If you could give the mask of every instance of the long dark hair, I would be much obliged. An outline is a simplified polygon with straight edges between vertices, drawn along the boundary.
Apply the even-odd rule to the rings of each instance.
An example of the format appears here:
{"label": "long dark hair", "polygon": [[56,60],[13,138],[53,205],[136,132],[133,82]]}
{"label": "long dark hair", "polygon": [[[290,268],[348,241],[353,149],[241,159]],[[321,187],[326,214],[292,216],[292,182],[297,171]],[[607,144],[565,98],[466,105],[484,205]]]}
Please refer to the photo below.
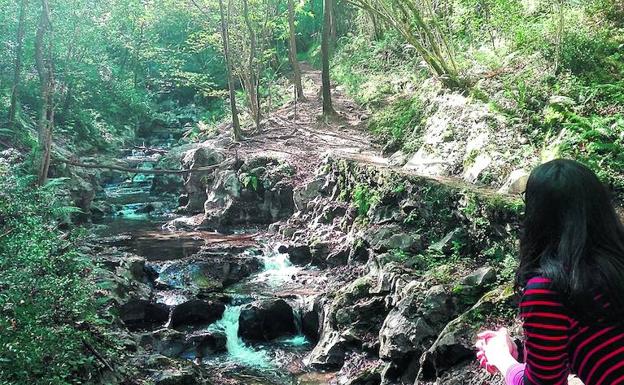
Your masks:
{"label": "long dark hair", "polygon": [[[589,168],[575,160],[557,159],[541,165],[534,169],[528,180],[525,195],[526,202],[524,223],[520,238],[520,265],[517,272],[515,286],[517,291],[521,291],[531,277],[538,275],[552,279],[552,288],[559,292],[564,303],[578,319],[589,320],[621,321],[624,314],[624,228],[611,201],[609,191]],[[607,312],[595,297],[599,295],[611,304]]]}

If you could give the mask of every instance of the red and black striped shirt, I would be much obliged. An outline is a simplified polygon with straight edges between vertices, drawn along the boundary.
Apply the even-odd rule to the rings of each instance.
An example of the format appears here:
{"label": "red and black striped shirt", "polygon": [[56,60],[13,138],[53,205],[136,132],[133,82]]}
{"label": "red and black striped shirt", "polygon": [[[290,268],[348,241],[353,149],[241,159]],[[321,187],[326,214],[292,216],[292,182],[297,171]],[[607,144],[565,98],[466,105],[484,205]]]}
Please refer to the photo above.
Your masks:
{"label": "red and black striped shirt", "polygon": [[519,307],[525,335],[525,353],[526,363],[521,385],[557,385],[566,384],[569,373],[576,374],[587,385],[611,385],[624,384],[624,328],[620,326],[607,326],[597,323],[593,325],[582,323],[575,319],[563,304],[559,294],[551,288],[551,282],[548,278],[536,277],[528,281]]}

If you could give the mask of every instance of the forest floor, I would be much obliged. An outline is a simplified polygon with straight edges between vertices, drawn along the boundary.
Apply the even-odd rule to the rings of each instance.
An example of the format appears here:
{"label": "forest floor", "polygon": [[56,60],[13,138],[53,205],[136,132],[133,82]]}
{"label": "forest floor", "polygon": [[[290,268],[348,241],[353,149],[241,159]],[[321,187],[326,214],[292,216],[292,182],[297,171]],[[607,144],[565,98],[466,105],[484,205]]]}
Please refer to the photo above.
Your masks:
{"label": "forest floor", "polygon": [[235,150],[244,158],[255,155],[265,155],[285,160],[296,169],[295,178],[301,182],[308,180],[314,173],[326,154],[332,154],[365,162],[386,165],[387,161],[381,155],[381,149],[373,143],[372,136],[366,131],[366,121],[368,117],[365,111],[334,85],[332,89],[333,106],[338,114],[329,118],[322,115],[321,72],[313,68],[307,63],[301,63],[305,100],[291,102],[271,112],[262,122],[260,132],[246,132],[247,137]]}

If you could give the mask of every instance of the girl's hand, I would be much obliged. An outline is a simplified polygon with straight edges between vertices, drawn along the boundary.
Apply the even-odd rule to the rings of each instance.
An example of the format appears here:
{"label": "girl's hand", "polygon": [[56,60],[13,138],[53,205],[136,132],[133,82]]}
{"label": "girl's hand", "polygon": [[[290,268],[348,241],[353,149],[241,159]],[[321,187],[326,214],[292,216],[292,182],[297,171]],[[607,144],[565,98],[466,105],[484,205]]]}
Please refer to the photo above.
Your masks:
{"label": "girl's hand", "polygon": [[509,348],[509,352],[515,360],[519,360],[518,354],[518,350],[516,345],[511,338],[506,328],[501,328],[497,331],[493,331],[489,330],[482,332],[477,335],[477,341],[475,346],[480,350],[484,350],[482,348],[486,344],[489,339],[497,336],[497,335],[502,333],[505,336],[506,342]]}
{"label": "girl's hand", "polygon": [[497,331],[488,330],[478,334],[475,346],[477,349],[477,359],[482,367],[492,374],[499,370],[504,373],[506,372],[506,367],[516,362],[518,358],[518,349],[516,345],[509,336],[508,329],[502,328]]}
{"label": "girl's hand", "polygon": [[479,334],[476,346],[478,350],[477,357],[482,365],[491,373],[495,372],[494,368],[499,370],[502,374],[506,373],[507,369],[517,362],[517,350],[508,333],[506,328],[502,328],[497,331],[487,331]]}

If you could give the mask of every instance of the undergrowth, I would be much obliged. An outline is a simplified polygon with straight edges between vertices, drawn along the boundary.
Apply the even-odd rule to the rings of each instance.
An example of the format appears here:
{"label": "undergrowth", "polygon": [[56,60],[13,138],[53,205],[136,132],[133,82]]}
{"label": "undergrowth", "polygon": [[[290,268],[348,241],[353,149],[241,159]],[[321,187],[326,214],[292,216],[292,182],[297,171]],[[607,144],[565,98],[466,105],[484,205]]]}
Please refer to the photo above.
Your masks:
{"label": "undergrowth", "polygon": [[91,261],[77,250],[78,234],[59,231],[59,226],[66,216],[74,212],[74,208],[66,206],[57,193],[58,183],[53,182],[41,188],[33,188],[33,177],[17,177],[8,166],[0,164],[0,352],[0,383],[45,385],[78,384],[88,377],[95,364],[93,357],[88,351],[87,344],[93,344],[90,328],[99,322],[96,313],[96,306],[89,278],[93,268]]}

